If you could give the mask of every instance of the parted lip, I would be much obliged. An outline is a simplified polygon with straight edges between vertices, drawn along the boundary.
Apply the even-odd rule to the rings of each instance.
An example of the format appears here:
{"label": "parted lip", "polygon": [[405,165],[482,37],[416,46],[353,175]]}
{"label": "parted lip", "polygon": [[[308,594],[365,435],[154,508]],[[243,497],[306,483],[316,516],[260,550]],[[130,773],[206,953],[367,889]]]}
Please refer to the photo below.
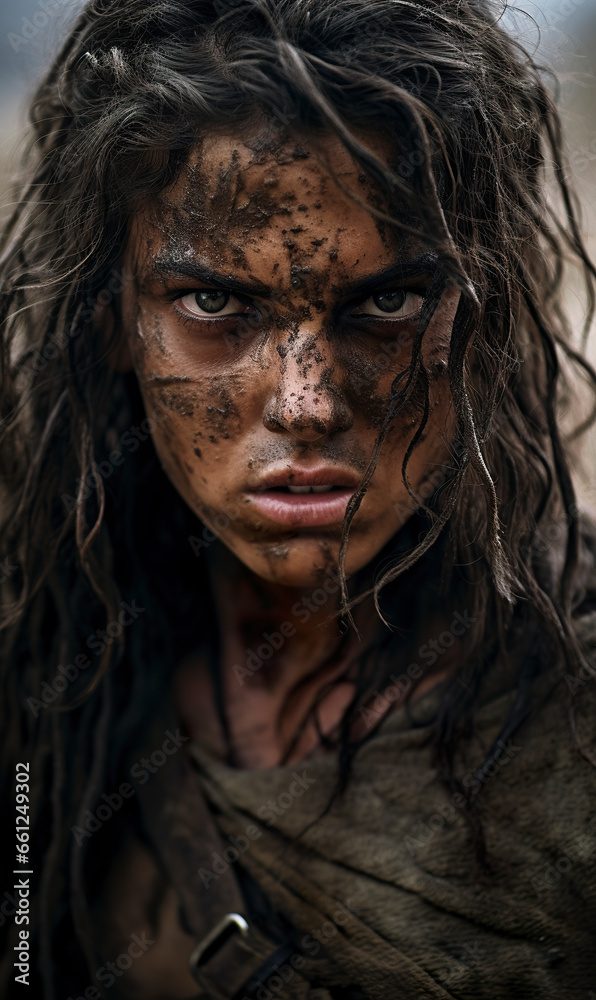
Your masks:
{"label": "parted lip", "polygon": [[267,474],[249,488],[253,492],[261,492],[271,489],[293,486],[301,487],[312,486],[330,486],[356,489],[361,478],[357,473],[334,466],[321,466],[313,468],[307,468],[296,466],[290,466]]}

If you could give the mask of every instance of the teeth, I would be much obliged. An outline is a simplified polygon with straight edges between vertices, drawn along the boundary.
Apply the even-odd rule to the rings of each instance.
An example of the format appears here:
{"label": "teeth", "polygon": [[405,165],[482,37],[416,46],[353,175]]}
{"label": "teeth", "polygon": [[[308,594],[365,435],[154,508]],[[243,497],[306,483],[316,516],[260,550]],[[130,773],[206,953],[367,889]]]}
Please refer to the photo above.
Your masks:
{"label": "teeth", "polygon": [[332,485],[312,486],[295,486],[289,485],[287,488],[290,493],[297,494],[305,494],[310,492],[319,493],[327,492],[333,489]]}

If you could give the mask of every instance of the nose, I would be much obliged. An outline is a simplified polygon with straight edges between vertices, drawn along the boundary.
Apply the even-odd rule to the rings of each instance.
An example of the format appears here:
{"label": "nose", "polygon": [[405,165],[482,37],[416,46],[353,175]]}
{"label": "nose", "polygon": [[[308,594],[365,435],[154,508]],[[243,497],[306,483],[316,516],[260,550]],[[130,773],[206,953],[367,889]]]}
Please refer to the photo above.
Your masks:
{"label": "nose", "polygon": [[276,351],[281,360],[279,366],[271,366],[277,373],[277,383],[264,408],[263,423],[268,430],[275,432],[285,432],[304,442],[312,442],[331,434],[350,429],[353,423],[353,414],[340,387],[334,380],[334,365],[330,353],[329,345],[322,334],[298,338],[293,344],[279,346]]}

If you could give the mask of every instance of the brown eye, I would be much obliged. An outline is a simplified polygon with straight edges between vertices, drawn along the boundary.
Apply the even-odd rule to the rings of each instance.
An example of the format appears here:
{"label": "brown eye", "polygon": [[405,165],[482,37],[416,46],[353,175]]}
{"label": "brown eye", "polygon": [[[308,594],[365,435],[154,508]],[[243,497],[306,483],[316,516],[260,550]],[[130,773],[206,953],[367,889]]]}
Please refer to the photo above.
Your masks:
{"label": "brown eye", "polygon": [[394,291],[377,293],[372,297],[375,305],[384,312],[389,313],[393,313],[402,309],[407,297],[407,293],[403,290],[399,289]]}
{"label": "brown eye", "polygon": [[195,295],[197,305],[203,310],[209,313],[216,313],[222,311],[229,302],[230,294],[218,291],[201,291]]}
{"label": "brown eye", "polygon": [[358,306],[357,311],[358,315],[365,315],[377,317],[396,319],[405,319],[414,317],[421,307],[424,296],[404,289],[396,289],[376,293]]}
{"label": "brown eye", "polygon": [[215,315],[222,312],[228,305],[232,297],[229,293],[219,290],[203,290],[184,296],[180,301],[184,308],[195,315],[199,316],[202,314]]}

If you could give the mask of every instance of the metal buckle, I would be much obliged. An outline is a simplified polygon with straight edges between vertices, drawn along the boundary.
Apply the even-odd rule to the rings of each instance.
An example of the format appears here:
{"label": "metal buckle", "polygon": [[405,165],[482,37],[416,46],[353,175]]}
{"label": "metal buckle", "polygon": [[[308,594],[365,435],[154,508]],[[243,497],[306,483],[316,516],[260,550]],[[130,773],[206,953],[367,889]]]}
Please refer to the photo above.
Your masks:
{"label": "metal buckle", "polygon": [[255,923],[249,924],[243,916],[237,913],[228,913],[216,926],[195,948],[190,956],[189,965],[191,973],[202,990],[201,996],[208,997],[212,1000],[249,1000],[262,985],[262,981],[273,973],[282,962],[286,961],[295,949],[289,940],[281,944],[273,939]]}
{"label": "metal buckle", "polygon": [[198,970],[208,962],[227,942],[234,934],[239,932],[243,936],[247,936],[249,925],[243,916],[237,913],[228,913],[216,926],[195,948],[190,957],[189,963],[191,971]]}

